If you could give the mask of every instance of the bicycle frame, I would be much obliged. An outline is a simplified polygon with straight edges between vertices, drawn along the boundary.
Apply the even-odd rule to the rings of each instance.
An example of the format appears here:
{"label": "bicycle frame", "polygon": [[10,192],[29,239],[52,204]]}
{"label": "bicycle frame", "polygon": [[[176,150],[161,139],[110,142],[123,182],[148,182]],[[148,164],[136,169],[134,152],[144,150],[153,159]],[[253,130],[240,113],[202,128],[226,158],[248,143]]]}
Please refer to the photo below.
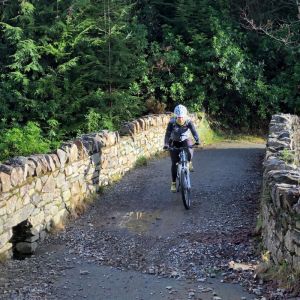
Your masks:
{"label": "bicycle frame", "polygon": [[183,172],[186,172],[187,176],[187,188],[190,189],[191,189],[191,185],[189,173],[188,162],[186,150],[189,147],[182,147],[180,148],[179,157],[180,159],[178,163],[177,164],[177,176],[179,184],[177,189],[178,189],[179,192],[179,188],[181,180],[181,176]]}

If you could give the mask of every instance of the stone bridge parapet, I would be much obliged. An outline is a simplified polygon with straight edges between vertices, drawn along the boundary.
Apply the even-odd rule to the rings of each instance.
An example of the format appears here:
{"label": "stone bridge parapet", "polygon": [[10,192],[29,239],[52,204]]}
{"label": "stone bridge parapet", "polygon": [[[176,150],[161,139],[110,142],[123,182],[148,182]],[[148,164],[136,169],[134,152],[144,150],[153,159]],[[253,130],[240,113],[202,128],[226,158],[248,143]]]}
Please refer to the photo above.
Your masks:
{"label": "stone bridge parapet", "polygon": [[[33,155],[26,157],[15,157],[5,162],[0,165],[0,257],[5,258],[10,257],[14,251],[22,253],[31,253],[35,251],[38,242],[44,238],[47,231],[59,224],[63,223],[68,215],[75,213],[78,208],[82,206],[83,202],[97,193],[101,187],[109,184],[119,178],[133,167],[141,156],[150,157],[162,149],[166,126],[170,118],[170,114],[159,114],[146,116],[125,124],[119,132],[111,132],[104,130],[100,132],[83,135],[79,138],[65,143],[58,149],[52,153],[48,154]],[[197,125],[198,121],[197,116],[191,116]]]}
{"label": "stone bridge parapet", "polygon": [[262,233],[264,245],[269,252],[273,261],[277,264],[287,264],[293,268],[296,272],[300,272],[300,183],[300,171],[299,167],[300,145],[300,119],[298,116],[286,114],[279,114],[273,116],[270,123],[265,160],[264,161],[264,178],[262,202]]}

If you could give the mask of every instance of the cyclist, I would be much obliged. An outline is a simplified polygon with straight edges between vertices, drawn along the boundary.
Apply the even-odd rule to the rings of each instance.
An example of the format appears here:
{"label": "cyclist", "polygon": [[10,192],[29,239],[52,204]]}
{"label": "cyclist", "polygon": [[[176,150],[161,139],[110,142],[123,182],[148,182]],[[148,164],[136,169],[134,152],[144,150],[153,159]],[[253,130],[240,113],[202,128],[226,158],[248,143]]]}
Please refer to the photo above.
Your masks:
{"label": "cyclist", "polygon": [[[170,147],[187,147],[193,144],[190,138],[190,131],[194,138],[196,146],[200,144],[200,140],[198,134],[192,121],[188,117],[188,113],[186,107],[182,105],[177,105],[174,110],[174,117],[171,118],[168,124],[165,135],[164,144],[164,149],[168,149]],[[172,163],[171,170],[172,179],[171,188],[171,192],[176,192],[176,183],[177,169],[176,165],[179,160],[179,150],[170,150],[170,155]],[[188,153],[189,169],[193,172],[192,159],[193,155],[193,151],[190,147]]]}

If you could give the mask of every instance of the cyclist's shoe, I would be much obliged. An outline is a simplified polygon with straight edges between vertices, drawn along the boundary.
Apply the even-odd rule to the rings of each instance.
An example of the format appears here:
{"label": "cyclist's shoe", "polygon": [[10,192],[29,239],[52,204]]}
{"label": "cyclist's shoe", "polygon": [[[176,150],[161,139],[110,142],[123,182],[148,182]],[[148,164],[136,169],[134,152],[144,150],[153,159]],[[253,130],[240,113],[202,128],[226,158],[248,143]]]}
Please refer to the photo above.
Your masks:
{"label": "cyclist's shoe", "polygon": [[194,172],[194,168],[191,161],[189,163],[189,170],[190,172]]}
{"label": "cyclist's shoe", "polygon": [[177,189],[176,191],[176,182],[172,182],[171,184],[171,188],[170,191],[174,193],[176,193]]}

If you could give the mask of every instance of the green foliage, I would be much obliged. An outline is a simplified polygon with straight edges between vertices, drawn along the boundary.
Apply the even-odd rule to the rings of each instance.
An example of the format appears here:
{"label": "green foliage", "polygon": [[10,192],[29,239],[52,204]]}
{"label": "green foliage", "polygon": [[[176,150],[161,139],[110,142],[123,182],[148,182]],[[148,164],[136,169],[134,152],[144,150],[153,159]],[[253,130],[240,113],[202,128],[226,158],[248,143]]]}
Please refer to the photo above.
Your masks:
{"label": "green foliage", "polygon": [[216,131],[212,129],[208,121],[204,116],[202,113],[201,116],[198,116],[202,119],[201,120],[199,127],[198,126],[197,130],[201,138],[201,141],[203,145],[207,145],[218,142],[222,141],[223,139],[222,135]]}
{"label": "green foliage", "polygon": [[135,165],[137,167],[146,166],[148,164],[148,160],[145,156],[141,156],[137,158]]}
{"label": "green foliage", "polygon": [[50,149],[50,142],[43,138],[41,134],[41,130],[38,124],[34,122],[28,122],[24,127],[16,126],[6,130],[1,134],[0,153],[1,153],[0,160],[6,159],[13,155],[29,155],[33,153],[47,153]]}
{"label": "green foliage", "polygon": [[295,162],[295,155],[294,151],[290,150],[285,148],[286,149],[283,149],[280,153],[280,158],[284,161],[289,164],[294,164]]}
{"label": "green foliage", "polygon": [[48,127],[46,127],[46,136],[47,140],[50,144],[50,148],[52,149],[56,149],[60,146],[61,142],[64,138],[64,133],[59,127],[60,125],[58,121],[54,119],[51,119],[47,121]]}
{"label": "green foliage", "polygon": [[93,110],[95,109],[90,109],[87,115],[86,114],[87,128],[88,132],[95,132],[100,129],[100,127],[101,115],[98,113]]}
{"label": "green foliage", "polygon": [[[117,130],[122,123],[150,111],[147,104],[150,99],[171,111],[177,103],[184,103],[192,112],[206,111],[223,129],[248,131],[266,127],[272,113],[280,112],[300,113],[300,93],[299,84],[300,76],[299,51],[295,48],[280,47],[276,41],[245,30],[240,24],[238,11],[230,0],[215,1],[203,0],[136,0],[108,0],[104,1],[88,0],[43,1],[33,0],[17,1],[8,1],[0,7],[0,30],[2,38],[0,42],[0,101],[1,129],[8,130],[11,124],[17,123],[23,126],[30,121],[40,123],[41,133],[50,143],[51,148],[59,144],[60,140],[73,137],[80,133],[104,129]],[[278,17],[282,15],[287,20],[292,10],[277,10]]]}

